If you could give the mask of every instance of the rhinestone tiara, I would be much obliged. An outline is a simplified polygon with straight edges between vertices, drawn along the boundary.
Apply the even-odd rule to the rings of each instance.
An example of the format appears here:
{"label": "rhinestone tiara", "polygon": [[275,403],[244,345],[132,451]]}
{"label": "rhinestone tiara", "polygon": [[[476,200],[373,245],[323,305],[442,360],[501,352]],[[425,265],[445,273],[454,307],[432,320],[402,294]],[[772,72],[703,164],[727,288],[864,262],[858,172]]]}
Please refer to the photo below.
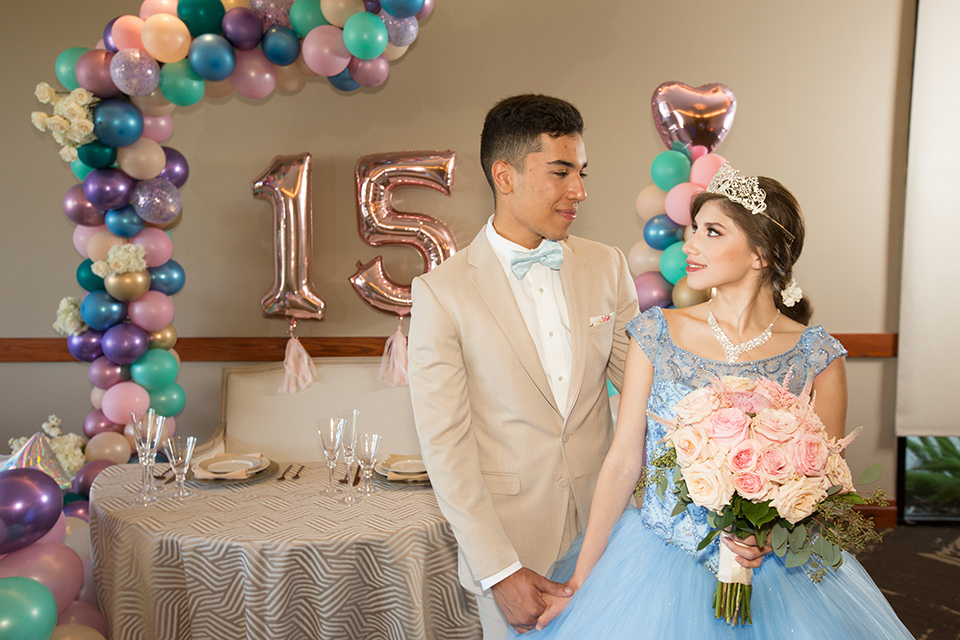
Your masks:
{"label": "rhinestone tiara", "polygon": [[709,193],[722,195],[732,201],[741,205],[753,214],[763,214],[766,210],[765,191],[759,188],[757,176],[743,176],[740,171],[735,169],[727,162],[718,169],[706,190]]}

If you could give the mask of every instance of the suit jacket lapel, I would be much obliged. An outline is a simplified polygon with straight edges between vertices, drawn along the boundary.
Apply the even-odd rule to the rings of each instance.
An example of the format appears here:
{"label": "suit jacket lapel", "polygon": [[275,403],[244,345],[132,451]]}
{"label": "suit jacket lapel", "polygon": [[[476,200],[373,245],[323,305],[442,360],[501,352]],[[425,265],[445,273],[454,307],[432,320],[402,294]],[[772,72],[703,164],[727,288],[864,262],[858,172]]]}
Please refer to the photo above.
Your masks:
{"label": "suit jacket lapel", "polygon": [[469,247],[468,262],[476,268],[469,278],[515,352],[520,363],[536,385],[555,410],[559,411],[534,343],[529,333],[501,264],[482,229]]}
{"label": "suit jacket lapel", "polygon": [[575,404],[581,388],[585,369],[589,306],[588,300],[590,273],[590,265],[575,250],[568,240],[564,245],[564,262],[561,271],[561,280],[568,311],[570,325],[572,352],[571,374],[568,400],[568,408]]}

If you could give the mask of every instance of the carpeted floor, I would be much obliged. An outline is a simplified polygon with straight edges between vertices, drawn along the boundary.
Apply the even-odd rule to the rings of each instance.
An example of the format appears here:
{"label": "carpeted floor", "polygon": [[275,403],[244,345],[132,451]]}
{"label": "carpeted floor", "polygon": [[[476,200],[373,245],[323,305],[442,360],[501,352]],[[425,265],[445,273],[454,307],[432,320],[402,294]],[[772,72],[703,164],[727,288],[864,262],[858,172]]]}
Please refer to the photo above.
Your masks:
{"label": "carpeted floor", "polygon": [[904,524],[892,529],[887,529],[882,542],[858,553],[857,558],[866,569],[884,594],[904,624],[918,640],[960,640],[960,525]]}

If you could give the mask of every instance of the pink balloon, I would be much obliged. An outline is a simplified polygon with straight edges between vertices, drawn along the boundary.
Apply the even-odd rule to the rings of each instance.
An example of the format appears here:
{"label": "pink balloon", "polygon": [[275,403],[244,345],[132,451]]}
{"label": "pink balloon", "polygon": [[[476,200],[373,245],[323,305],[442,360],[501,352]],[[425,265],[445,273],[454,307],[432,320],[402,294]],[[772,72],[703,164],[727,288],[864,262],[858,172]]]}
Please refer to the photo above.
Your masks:
{"label": "pink balloon", "polygon": [[701,157],[709,152],[706,146],[700,145],[692,145],[689,149],[691,155],[691,159],[695,160]]}
{"label": "pink balloon", "polygon": [[78,599],[70,604],[67,609],[60,613],[57,621],[57,625],[75,624],[92,628],[99,632],[103,637],[109,637],[109,627],[106,619],[96,606]]}
{"label": "pink balloon", "polygon": [[700,185],[704,188],[708,186],[717,170],[723,165],[726,160],[718,154],[709,153],[695,159],[691,166],[690,182]]}
{"label": "pink balloon", "polygon": [[319,75],[328,76],[334,76],[346,69],[352,57],[344,42],[342,30],[332,25],[323,25],[314,28],[303,38],[301,54],[305,63],[310,70]]}
{"label": "pink balloon", "polygon": [[105,391],[102,402],[102,410],[106,418],[117,424],[126,424],[130,419],[130,412],[137,412],[146,411],[150,401],[148,392],[136,382],[126,381],[116,384]]}
{"label": "pink balloon", "polygon": [[78,225],[74,231],[73,236],[73,244],[78,253],[85,258],[89,258],[87,251],[87,245],[90,239],[95,235],[103,231],[107,231],[106,225],[88,226]]}
{"label": "pink balloon", "polygon": [[144,249],[146,251],[144,258],[148,267],[157,267],[163,265],[172,257],[173,249],[173,243],[170,237],[167,233],[160,229],[152,227],[146,227],[131,239],[131,243]]}
{"label": "pink balloon", "polygon": [[85,454],[88,461],[107,460],[119,464],[125,464],[130,458],[132,451],[126,439],[122,433],[107,431],[94,435],[88,442],[85,449]]}
{"label": "pink balloon", "polygon": [[65,611],[74,600],[82,584],[83,574],[82,561],[76,552],[62,543],[37,543],[10,553],[0,560],[0,578],[13,577],[24,577],[36,580],[48,588],[54,596],[59,613]]}
{"label": "pink balloon", "polygon": [[144,127],[142,136],[159,143],[165,142],[173,133],[173,120],[171,115],[157,116],[144,115],[143,118]]}
{"label": "pink balloon", "polygon": [[124,15],[119,17],[114,22],[111,31],[115,46],[118,50],[129,49],[143,49],[141,37],[141,33],[143,26],[143,19],[139,17],[131,15]]}
{"label": "pink balloon", "polygon": [[667,216],[677,224],[685,226],[691,224],[690,203],[693,197],[698,193],[705,189],[699,185],[688,181],[674,186],[667,194],[665,201],[665,208]]}
{"label": "pink balloon", "polygon": [[276,87],[277,81],[277,74],[275,65],[267,59],[260,49],[246,50],[235,50],[236,63],[235,68],[229,78],[230,83],[239,94],[250,99],[258,99],[265,98],[271,94]]}
{"label": "pink balloon", "polygon": [[140,8],[139,15],[142,20],[145,20],[151,16],[158,13],[165,13],[177,16],[177,0],[144,0]]}
{"label": "pink balloon", "polygon": [[434,8],[434,0],[424,0],[423,6],[419,12],[415,16],[418,21],[421,21],[427,17],[431,14]]}
{"label": "pink balloon", "polygon": [[388,77],[390,68],[389,63],[384,56],[380,56],[370,60],[352,59],[348,66],[352,78],[359,84],[366,87],[374,87],[383,83]]}
{"label": "pink balloon", "polygon": [[98,607],[98,603],[95,582],[92,571],[92,561],[89,557],[81,560],[83,565],[83,579],[81,587],[75,599],[74,604],[78,602],[83,602]]}
{"label": "pink balloon", "polygon": [[128,303],[128,318],[135,324],[147,332],[156,332],[172,323],[174,316],[174,306],[170,297],[158,291],[150,290],[138,299]]}
{"label": "pink balloon", "polygon": [[649,271],[639,275],[634,281],[637,292],[640,311],[644,311],[655,306],[666,307],[672,303],[672,286],[669,281],[665,279],[659,271]]}
{"label": "pink balloon", "polygon": [[61,512],[60,516],[52,528],[42,537],[35,542],[37,543],[62,543],[66,532],[66,516]]}
{"label": "pink balloon", "polygon": [[84,419],[83,430],[85,436],[91,438],[100,433],[109,431],[118,432],[122,431],[122,426],[106,418],[102,410],[102,398],[101,401],[101,408],[91,410]]}
{"label": "pink balloon", "polygon": [[77,83],[82,87],[101,98],[109,98],[121,95],[120,89],[116,87],[110,75],[110,62],[115,54],[109,51],[96,49],[85,52],[77,61],[75,70]]}

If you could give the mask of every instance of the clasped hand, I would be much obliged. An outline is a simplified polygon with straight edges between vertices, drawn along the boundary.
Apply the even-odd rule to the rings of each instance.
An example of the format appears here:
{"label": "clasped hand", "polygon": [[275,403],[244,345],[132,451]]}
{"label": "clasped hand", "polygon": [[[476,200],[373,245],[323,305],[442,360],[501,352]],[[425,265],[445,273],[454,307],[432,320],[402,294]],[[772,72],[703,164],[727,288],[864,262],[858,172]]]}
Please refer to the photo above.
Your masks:
{"label": "clasped hand", "polygon": [[[573,589],[568,586],[552,581],[527,568],[522,568],[491,587],[496,604],[509,625],[513,627],[517,633],[522,634],[542,626],[539,620],[545,612],[556,610],[549,619],[558,614],[573,593]],[[559,602],[563,603],[557,610]]]}

